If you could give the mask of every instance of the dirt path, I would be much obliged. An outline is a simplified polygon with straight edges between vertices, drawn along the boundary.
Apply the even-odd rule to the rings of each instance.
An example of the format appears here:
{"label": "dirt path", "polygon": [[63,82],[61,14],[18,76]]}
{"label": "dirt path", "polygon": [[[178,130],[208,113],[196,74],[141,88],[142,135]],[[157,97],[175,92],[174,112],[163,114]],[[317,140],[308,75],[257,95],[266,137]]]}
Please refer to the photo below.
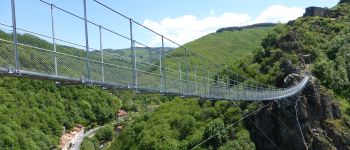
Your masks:
{"label": "dirt path", "polygon": [[91,136],[92,135],[98,130],[103,127],[105,126],[101,126],[99,127],[98,127],[91,129],[90,130],[86,132],[82,135],[78,137],[77,138],[70,149],[71,150],[80,150],[80,146],[82,143],[84,138],[87,137]]}

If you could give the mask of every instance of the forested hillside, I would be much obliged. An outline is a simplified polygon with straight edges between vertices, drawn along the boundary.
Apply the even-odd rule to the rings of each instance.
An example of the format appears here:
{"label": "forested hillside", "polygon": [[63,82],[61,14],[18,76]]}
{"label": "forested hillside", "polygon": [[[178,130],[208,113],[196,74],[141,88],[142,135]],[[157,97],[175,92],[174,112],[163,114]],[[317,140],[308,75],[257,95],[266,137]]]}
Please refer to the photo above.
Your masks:
{"label": "forested hillside", "polygon": [[[251,118],[259,127],[257,127],[249,121],[245,121],[246,126],[250,132],[255,145],[259,149],[275,149],[274,143],[281,149],[317,149],[350,149],[350,93],[349,88],[350,72],[350,52],[350,5],[348,1],[343,1],[332,9],[330,17],[308,16],[302,17],[287,24],[277,26],[262,42],[261,47],[257,50],[252,58],[236,65],[232,69],[242,68],[243,73],[260,81],[271,84],[281,88],[290,86],[296,83],[305,72],[311,72],[314,77],[309,83],[305,90],[298,95],[281,104],[277,104],[270,110],[263,110],[263,112]],[[273,142],[267,140],[265,135],[260,134],[262,129],[265,133]],[[298,112],[297,116],[289,114]],[[296,117],[300,119],[296,123]],[[284,125],[287,121],[288,126]]]}
{"label": "forested hillside", "polygon": [[57,86],[53,81],[44,81],[25,79],[2,77],[0,80],[0,149],[52,149],[59,145],[59,139],[62,135],[63,127],[69,130],[76,124],[81,124],[87,127],[102,125],[111,121],[115,118],[114,114],[120,107],[120,101],[115,97],[97,87],[81,86]]}
{"label": "forested hillside", "polygon": [[[258,28],[244,29],[240,31],[230,31],[219,33],[212,33],[193,41],[188,43],[183,46],[186,47],[190,50],[195,52],[213,61],[215,60],[218,64],[228,65],[233,63],[237,61],[241,57],[246,55],[250,55],[260,43],[261,41],[267,34],[272,27],[264,27],[262,28]],[[184,53],[183,49],[177,49],[174,51],[170,52],[169,56],[179,57],[181,58]],[[192,64],[199,64],[203,63],[201,59],[195,58],[191,58],[190,60]]]}
{"label": "forested hillside", "polygon": [[[262,110],[242,122],[233,125],[243,116],[252,112],[264,103],[254,103],[223,101],[212,101],[171,96],[163,97],[157,94],[137,95],[133,92],[115,91],[106,92],[95,86],[57,86],[54,82],[4,77],[0,78],[0,149],[50,149],[56,147],[64,125],[68,129],[78,123],[88,126],[102,125],[110,122],[113,118],[116,110],[120,108],[127,110],[130,118],[121,124],[123,128],[119,135],[112,138],[102,139],[98,132],[97,137],[85,141],[82,149],[100,149],[99,140],[113,140],[106,148],[111,150],[118,149],[190,149],[194,147],[201,149],[241,150],[252,149],[321,149],[350,149],[350,86],[350,5],[348,0],[342,0],[340,4],[331,9],[336,13],[332,18],[328,18],[313,16],[301,17],[286,24],[280,24],[274,27],[245,29],[238,31],[228,31],[210,34],[185,45],[189,49],[218,63],[228,66],[230,70],[240,73],[264,83],[273,85],[280,88],[288,87],[298,82],[305,72],[310,72],[314,77],[304,91],[296,96]],[[29,35],[20,35],[19,39],[22,43],[26,42],[52,50],[52,45],[45,41]],[[84,56],[84,51],[75,48],[59,45],[59,51]],[[174,57],[183,57],[183,49],[176,49],[168,54]],[[0,50],[11,49],[11,45],[0,42]],[[190,60],[190,64],[202,64],[201,59],[194,58]],[[0,31],[0,36],[6,39],[11,39],[11,35]],[[107,126],[102,132],[113,130],[113,126]],[[223,70],[215,73],[225,76],[227,72]],[[0,64],[4,63],[4,59],[0,59]],[[44,55],[36,54],[41,59]],[[230,75],[234,81],[234,75]],[[73,72],[77,70],[67,70]]]}
{"label": "forested hillside", "polygon": [[[59,85],[52,81],[44,81],[11,77],[2,77],[0,79],[0,149],[47,149],[58,148],[60,138],[64,128],[69,131],[75,124],[81,124],[89,128],[98,125],[103,125],[115,119],[115,113],[121,106],[121,101],[116,97],[111,95],[108,91],[104,91],[98,87],[89,86]],[[47,60],[48,56],[38,53],[22,53],[21,62],[22,67],[27,68],[47,68],[52,65]],[[20,42],[43,48],[51,49],[52,45],[46,41],[28,34],[18,36]],[[6,64],[11,64],[13,59],[9,59],[9,56],[13,56],[12,45],[5,42],[0,42],[0,50],[2,54],[0,60],[0,66]],[[58,50],[65,53],[84,56],[84,52],[75,48],[59,45]],[[0,31],[0,38],[7,40],[11,40],[11,35],[7,33]],[[72,73],[78,72],[75,70],[65,70]],[[30,47],[24,50],[30,51]]]}
{"label": "forested hillside", "polygon": [[[255,104],[250,105],[243,103],[238,107],[231,102],[227,101],[215,102],[217,101],[207,101],[196,99],[188,99],[176,98],[172,101],[163,103],[154,111],[147,112],[135,118],[133,122],[126,123],[126,127],[112,144],[111,149],[189,149],[195,146],[207,138],[234,122],[240,119],[244,112],[248,113],[256,108]],[[244,29],[240,31],[230,31],[210,34],[187,44],[185,46],[199,54],[224,65],[229,65],[233,64],[243,57],[249,56],[258,47],[262,40],[272,28],[255,28],[251,29]],[[221,135],[202,145],[203,148],[222,149],[232,149],[233,146],[239,149],[255,149],[255,146],[250,139],[250,134],[241,123],[225,132]],[[177,49],[169,53],[170,56],[179,58],[183,57],[183,49]],[[196,58],[190,57],[191,64],[198,65],[203,63],[200,59]],[[171,61],[166,65],[171,65]]]}
{"label": "forested hillside", "polygon": [[[137,59],[138,60],[146,62],[153,62],[151,63],[159,62],[159,56],[160,52],[162,49],[162,47],[145,48],[143,47],[135,47],[135,48]],[[108,49],[104,50],[106,51],[119,54],[119,55],[127,57],[131,57],[131,52],[130,48],[125,48],[127,49]],[[166,47],[164,47],[165,55],[173,50],[174,50],[174,48]]]}
{"label": "forested hillside", "polygon": [[[266,37],[256,41],[256,45],[248,43],[247,38],[242,38],[240,50],[245,49],[254,50],[254,54],[238,61],[235,56],[246,51],[232,51],[232,46],[239,40],[225,35],[236,34],[245,37],[241,31],[225,32],[218,34],[212,34],[187,44],[187,46],[204,56],[230,66],[231,70],[242,73],[259,81],[279,87],[286,87],[295,84],[305,72],[311,72],[316,78],[312,80],[304,92],[280,104],[275,103],[273,107],[266,109],[244,121],[243,125],[238,125],[226,130],[222,130],[228,126],[244,112],[247,113],[263,105],[255,103],[248,104],[240,103],[238,107],[230,102],[204,101],[189,99],[176,100],[160,106],[156,111],[147,113],[129,125],[114,142],[111,149],[165,149],[169,148],[178,149],[189,149],[217,133],[214,137],[201,145],[198,149],[274,149],[278,148],[285,149],[305,149],[305,146],[312,149],[349,149],[350,125],[349,117],[350,113],[349,91],[349,66],[347,61],[349,48],[349,4],[345,2],[333,8],[338,15],[336,18],[308,17],[303,17],[284,25],[277,25]],[[301,130],[305,138],[306,146],[303,142],[295,115],[297,109],[299,115]],[[265,137],[270,137],[272,142]],[[238,52],[231,56],[232,52]],[[246,48],[247,44],[252,47]],[[227,42],[230,46],[223,44]],[[178,51],[174,51],[173,56]],[[295,102],[300,104],[295,106]]]}

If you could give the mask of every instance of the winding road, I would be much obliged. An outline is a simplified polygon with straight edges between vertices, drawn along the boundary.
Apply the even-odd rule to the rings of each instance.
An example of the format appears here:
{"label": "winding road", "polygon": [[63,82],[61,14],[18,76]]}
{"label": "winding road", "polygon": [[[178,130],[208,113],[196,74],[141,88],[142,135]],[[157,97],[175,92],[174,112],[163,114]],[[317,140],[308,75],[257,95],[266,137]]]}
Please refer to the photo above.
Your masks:
{"label": "winding road", "polygon": [[77,137],[77,138],[73,144],[72,142],[72,148],[71,146],[70,150],[80,150],[80,146],[82,143],[84,138],[87,137],[91,136],[92,135],[98,130],[103,127],[105,126],[101,126],[99,127],[98,127],[91,129],[83,134],[83,135]]}

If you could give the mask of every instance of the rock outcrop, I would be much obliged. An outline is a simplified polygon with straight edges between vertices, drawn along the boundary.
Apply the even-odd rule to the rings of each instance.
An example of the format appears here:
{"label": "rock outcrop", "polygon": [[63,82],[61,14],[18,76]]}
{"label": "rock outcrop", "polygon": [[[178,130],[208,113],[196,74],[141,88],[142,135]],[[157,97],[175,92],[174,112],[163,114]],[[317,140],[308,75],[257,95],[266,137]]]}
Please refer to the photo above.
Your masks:
{"label": "rock outcrop", "polygon": [[304,16],[309,16],[313,17],[314,16],[325,17],[329,17],[331,13],[331,10],[327,9],[329,8],[313,7],[309,7],[307,8],[306,9],[306,10],[304,14]]}
{"label": "rock outcrop", "polygon": [[[322,87],[317,79],[313,79],[308,85],[300,94],[282,101],[278,103],[274,103],[272,107],[264,110],[252,117],[251,116],[251,121],[245,121],[246,126],[250,129],[253,141],[256,145],[257,149],[278,149],[271,142],[270,139],[280,149],[287,150],[302,150],[306,149],[306,146],[310,149],[324,150],[328,149],[349,150],[350,148],[350,127],[348,124],[348,128],[340,127],[337,124],[341,116],[338,104],[325,88]],[[280,66],[285,74],[277,83],[284,84],[279,86],[287,87],[297,83],[303,77],[298,75],[301,71],[300,67],[293,66],[290,60],[285,60]],[[303,136],[301,135],[300,128],[302,129]],[[306,143],[305,147],[303,135]],[[266,136],[270,138],[269,141]]]}
{"label": "rock outcrop", "polygon": [[[341,114],[338,105],[339,104],[332,99],[335,99],[324,91],[317,79],[308,84],[305,90],[296,96],[285,100],[278,103],[274,103],[272,108],[266,109],[262,111],[250,119],[255,123],[248,121],[245,122],[251,132],[253,141],[256,145],[257,149],[277,149],[265,136],[269,137],[279,149],[290,150],[301,150],[306,149],[300,131],[296,117],[296,110],[299,123],[308,148],[311,149],[323,150],[330,149],[346,150],[350,149],[350,128],[341,128],[337,126],[337,119],[341,119]],[[297,105],[295,110],[296,103]]]}
{"label": "rock outcrop", "polygon": [[334,10],[328,9],[330,8],[314,7],[308,7],[308,9],[307,7],[303,16],[306,17],[314,17],[316,16],[326,18],[336,18],[341,15],[340,13]]}

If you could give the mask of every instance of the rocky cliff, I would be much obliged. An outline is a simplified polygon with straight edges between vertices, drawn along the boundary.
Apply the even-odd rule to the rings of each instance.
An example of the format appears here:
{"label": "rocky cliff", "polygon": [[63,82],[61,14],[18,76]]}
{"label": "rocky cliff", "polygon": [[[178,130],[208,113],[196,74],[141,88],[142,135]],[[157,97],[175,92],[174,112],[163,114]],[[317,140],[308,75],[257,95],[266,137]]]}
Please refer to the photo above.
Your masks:
{"label": "rocky cliff", "polygon": [[325,17],[329,17],[332,11],[331,10],[327,8],[315,7],[310,7],[306,8],[306,10],[304,16],[314,16]]}
{"label": "rocky cliff", "polygon": [[[272,75],[274,79],[273,81],[277,87],[287,87],[296,84],[302,77],[304,72],[312,72],[314,76],[305,89],[296,96],[274,103],[272,107],[263,110],[244,122],[250,132],[257,149],[265,149],[302,150],[306,149],[325,150],[331,149],[346,150],[350,150],[350,131],[349,110],[350,98],[348,90],[345,86],[341,86],[349,80],[350,66],[349,68],[348,56],[344,55],[349,51],[350,36],[349,31],[349,12],[350,5],[342,3],[332,10],[315,8],[313,7],[306,10],[306,17],[299,18],[292,23],[275,29],[263,42],[262,46],[263,48],[256,57],[256,62],[261,66],[260,70],[264,73],[276,72],[276,70],[282,70]],[[336,14],[340,15],[330,19],[331,14]]]}
{"label": "rocky cliff", "polygon": [[[339,105],[331,94],[328,93],[326,89],[322,87],[317,79],[313,79],[303,91],[299,95],[285,100],[278,103],[274,103],[272,108],[264,110],[250,119],[255,123],[246,120],[246,124],[251,130],[253,140],[256,145],[257,149],[277,149],[266,137],[267,135],[279,149],[290,150],[296,150],[311,149],[324,150],[331,149],[346,150],[350,149],[350,127],[348,123],[346,126],[339,125],[341,116]],[[299,79],[297,76],[291,78],[288,82],[281,81],[287,84],[296,83]],[[299,132],[301,127],[303,135]],[[305,139],[305,145],[303,139]]]}

